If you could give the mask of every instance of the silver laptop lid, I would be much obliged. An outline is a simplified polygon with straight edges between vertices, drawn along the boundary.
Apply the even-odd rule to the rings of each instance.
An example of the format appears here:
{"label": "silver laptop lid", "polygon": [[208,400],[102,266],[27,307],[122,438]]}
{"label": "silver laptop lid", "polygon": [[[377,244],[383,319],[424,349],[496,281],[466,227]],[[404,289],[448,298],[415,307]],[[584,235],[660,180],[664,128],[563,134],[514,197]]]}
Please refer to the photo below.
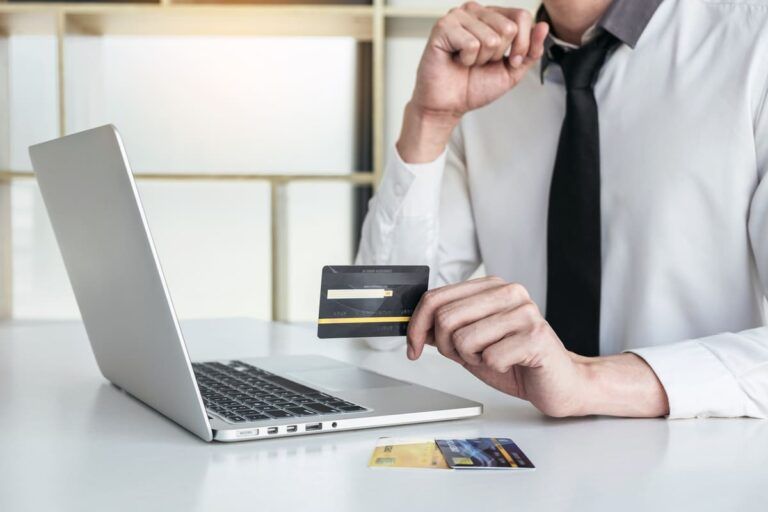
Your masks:
{"label": "silver laptop lid", "polygon": [[115,127],[107,125],[30,147],[30,156],[48,213],[98,366],[105,378],[204,439],[211,440],[212,433],[193,374],[189,359],[121,140]]}

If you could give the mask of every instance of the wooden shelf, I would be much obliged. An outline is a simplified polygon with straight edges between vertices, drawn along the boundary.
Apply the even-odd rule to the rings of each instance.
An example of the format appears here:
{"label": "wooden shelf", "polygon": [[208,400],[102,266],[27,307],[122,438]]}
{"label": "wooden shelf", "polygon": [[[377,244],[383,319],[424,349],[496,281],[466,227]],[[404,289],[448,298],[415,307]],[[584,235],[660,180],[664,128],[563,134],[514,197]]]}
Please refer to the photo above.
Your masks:
{"label": "wooden shelf", "polygon": [[[0,35],[55,33],[57,17],[64,16],[67,33],[102,35],[248,35],[281,36],[329,36],[352,37],[361,41],[371,41],[373,31],[375,8],[371,5],[329,4],[255,3],[251,0],[228,0],[224,3],[215,3],[208,0],[160,0],[153,2],[75,3],[43,2],[23,3],[0,2]],[[413,25],[418,32],[445,13],[443,9],[417,9],[395,6],[384,6],[381,11],[386,19],[396,24]]]}
{"label": "wooden shelf", "polygon": [[55,19],[62,15],[66,21],[65,26],[68,33],[99,35],[233,35],[295,36],[326,36],[351,37],[361,41],[372,40],[373,7],[360,5],[330,5],[178,4],[108,3],[91,4],[53,3],[23,3],[16,4],[0,3],[0,34],[55,32]]}
{"label": "wooden shelf", "polygon": [[68,31],[97,35],[105,34],[120,35],[249,35],[280,36],[333,36],[352,37],[361,41],[370,41],[372,37],[371,7],[353,7],[325,6],[321,7],[287,6],[226,5],[218,6],[187,5],[167,6],[125,6],[102,9],[97,8],[70,10],[66,12]]}
{"label": "wooden shelf", "polygon": [[286,6],[299,5],[313,8],[327,6],[341,7],[358,6],[372,6],[371,0],[351,0],[347,1],[319,0],[151,0],[156,3],[173,4],[177,5],[190,4],[206,5],[210,6],[215,5],[238,4],[243,5],[263,5]]}
{"label": "wooden shelf", "polygon": [[55,33],[56,29],[57,17],[56,11],[52,9],[41,10],[37,9],[15,9],[20,5],[6,4],[0,3],[0,36],[23,34],[50,34]]}
{"label": "wooden shelf", "polygon": [[[331,173],[313,174],[258,173],[222,173],[200,172],[170,172],[150,171],[148,172],[134,172],[134,177],[138,180],[163,181],[171,181],[175,182],[184,181],[223,181],[227,182],[238,181],[262,181],[277,184],[296,182],[342,182],[357,185],[373,185],[375,177],[373,173],[369,171],[340,174]],[[22,171],[0,170],[0,182],[18,179],[34,179],[34,173],[30,171]]]}

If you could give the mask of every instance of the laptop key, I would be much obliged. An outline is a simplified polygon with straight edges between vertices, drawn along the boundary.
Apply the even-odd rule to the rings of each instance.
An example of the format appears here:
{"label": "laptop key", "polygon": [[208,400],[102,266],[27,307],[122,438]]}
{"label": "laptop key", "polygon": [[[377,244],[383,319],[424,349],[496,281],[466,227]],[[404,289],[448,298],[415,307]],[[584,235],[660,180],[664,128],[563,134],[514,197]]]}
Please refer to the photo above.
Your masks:
{"label": "laptop key", "polygon": [[339,407],[339,409],[345,412],[350,412],[365,411],[366,409],[360,406],[355,405],[352,405],[348,406],[343,406]]}
{"label": "laptop key", "polygon": [[313,389],[308,387],[278,376],[271,376],[267,378],[269,382],[276,384],[291,391],[301,393],[313,392]]}
{"label": "laptop key", "polygon": [[310,408],[321,413],[326,413],[337,412],[335,408],[316,402],[314,403],[305,404],[305,407]]}
{"label": "laptop key", "polygon": [[286,409],[296,416],[309,416],[317,414],[317,412],[301,407],[288,407]]}
{"label": "laptop key", "polygon": [[270,419],[270,417],[266,415],[260,414],[252,414],[250,415],[246,415],[245,418],[249,421],[257,421]]}
{"label": "laptop key", "polygon": [[284,418],[293,416],[294,415],[289,412],[281,410],[272,409],[270,410],[265,410],[261,412],[265,413],[274,418]]}

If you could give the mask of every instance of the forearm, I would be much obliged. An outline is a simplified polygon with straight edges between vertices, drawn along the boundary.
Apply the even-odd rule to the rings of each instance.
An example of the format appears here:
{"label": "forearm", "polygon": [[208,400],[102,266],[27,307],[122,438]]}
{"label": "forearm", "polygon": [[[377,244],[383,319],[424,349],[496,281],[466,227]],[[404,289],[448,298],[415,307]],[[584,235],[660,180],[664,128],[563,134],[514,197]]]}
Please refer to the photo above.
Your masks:
{"label": "forearm", "polygon": [[593,358],[585,358],[575,356],[584,373],[586,386],[580,415],[603,415],[629,417],[659,417],[669,414],[669,405],[666,393],[661,383],[652,369],[643,359],[634,354],[626,353],[617,355]]}
{"label": "forearm", "polygon": [[433,161],[443,153],[454,129],[461,117],[451,114],[443,113],[427,112],[410,102],[405,108],[400,136],[396,145],[397,150],[404,162],[411,163],[425,163]]}

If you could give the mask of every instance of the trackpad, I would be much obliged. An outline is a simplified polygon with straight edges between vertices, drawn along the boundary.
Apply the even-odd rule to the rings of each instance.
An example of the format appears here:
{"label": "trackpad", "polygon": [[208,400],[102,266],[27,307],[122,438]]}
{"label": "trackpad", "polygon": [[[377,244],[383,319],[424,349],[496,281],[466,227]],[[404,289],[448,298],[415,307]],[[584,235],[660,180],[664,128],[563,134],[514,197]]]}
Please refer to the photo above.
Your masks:
{"label": "trackpad", "polygon": [[332,391],[353,390],[359,389],[382,388],[406,385],[407,383],[394,379],[382,376],[365,370],[354,368],[339,368],[337,369],[325,369],[298,371],[287,373],[287,375],[312,385],[312,384]]}

